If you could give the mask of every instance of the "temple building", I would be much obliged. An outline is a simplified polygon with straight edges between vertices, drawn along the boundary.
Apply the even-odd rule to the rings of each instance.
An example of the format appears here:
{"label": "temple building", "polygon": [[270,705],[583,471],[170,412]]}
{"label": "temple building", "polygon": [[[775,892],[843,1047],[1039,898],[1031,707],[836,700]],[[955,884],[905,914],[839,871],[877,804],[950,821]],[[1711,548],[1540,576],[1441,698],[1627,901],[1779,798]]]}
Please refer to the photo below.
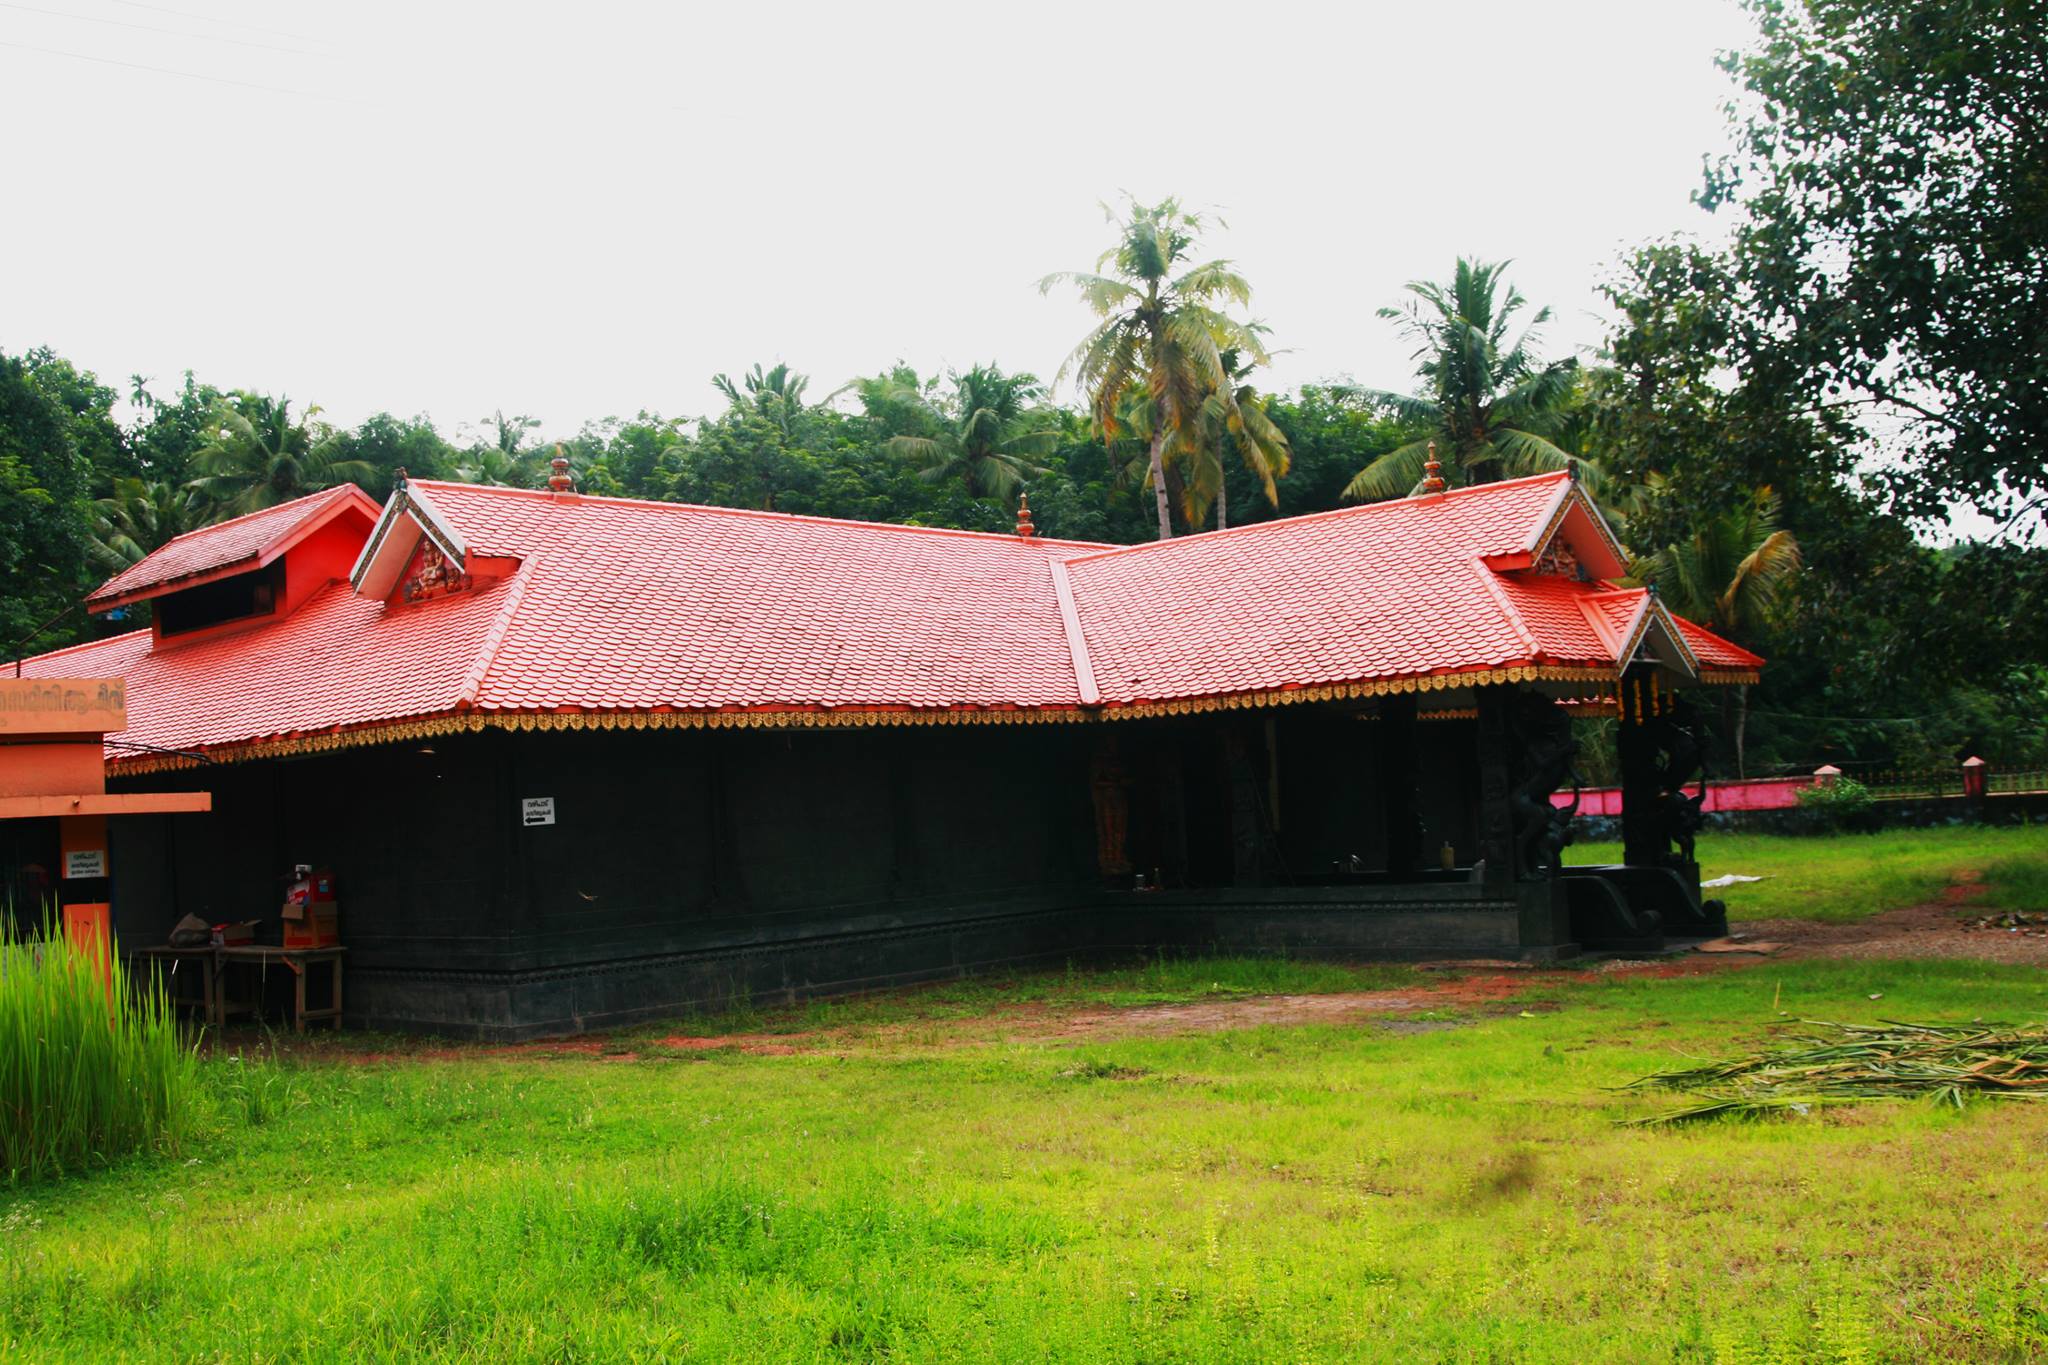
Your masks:
{"label": "temple building", "polygon": [[[993,966],[1145,950],[1554,958],[1591,946],[1640,946],[1724,929],[1689,856],[1701,759],[1688,693],[1753,680],[1762,661],[1625,587],[1623,552],[1589,496],[1559,473],[1124,547],[1012,534],[976,533],[583,496],[560,470],[547,491],[411,481],[382,505],[345,486],[179,537],[93,593],[95,612],[149,603],[150,627],[23,661],[24,678],[123,679],[126,728],[105,737],[106,778],[115,793],[205,788],[213,809],[111,816],[113,929],[126,945],[158,942],[182,914],[218,921],[275,915],[281,881],[298,864],[332,871],[348,958],[350,1022],[501,1038],[568,1031],[682,1010],[872,987]],[[1574,776],[1574,715],[1618,715],[1627,863],[1561,868]]]}

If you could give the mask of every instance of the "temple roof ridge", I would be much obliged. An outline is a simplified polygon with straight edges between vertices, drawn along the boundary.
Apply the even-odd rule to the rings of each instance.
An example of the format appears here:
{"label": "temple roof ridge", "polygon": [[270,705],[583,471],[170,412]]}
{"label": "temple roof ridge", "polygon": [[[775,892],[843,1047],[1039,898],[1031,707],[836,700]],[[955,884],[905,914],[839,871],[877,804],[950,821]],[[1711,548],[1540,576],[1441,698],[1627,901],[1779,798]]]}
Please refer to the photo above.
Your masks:
{"label": "temple roof ridge", "polygon": [[422,486],[435,491],[500,495],[570,507],[621,505],[671,512],[703,513],[726,517],[825,524],[865,529],[1038,546],[1091,549],[1118,548],[1109,543],[1038,536],[1020,537],[1014,530],[988,531],[965,528],[927,526],[897,522],[879,522],[816,514],[593,494],[579,491],[573,502],[565,502],[550,490],[517,488],[502,485],[472,484],[459,481],[412,479],[408,486]]}

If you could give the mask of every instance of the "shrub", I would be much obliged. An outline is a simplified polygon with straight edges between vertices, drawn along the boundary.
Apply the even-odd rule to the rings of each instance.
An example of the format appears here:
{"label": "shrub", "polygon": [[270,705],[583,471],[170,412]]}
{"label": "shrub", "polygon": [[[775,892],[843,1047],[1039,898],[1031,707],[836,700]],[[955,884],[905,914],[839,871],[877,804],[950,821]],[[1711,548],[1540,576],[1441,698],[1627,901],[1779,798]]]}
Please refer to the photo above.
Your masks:
{"label": "shrub", "polygon": [[1801,809],[1815,813],[1829,828],[1840,829],[1849,826],[1870,810],[1873,799],[1867,787],[1851,778],[1838,776],[1832,783],[1797,788],[1796,797]]}
{"label": "shrub", "polygon": [[65,1174],[150,1146],[175,1147],[190,1123],[198,1066],[195,1046],[182,1037],[170,1003],[154,978],[139,989],[117,957],[111,962],[47,929],[40,938],[23,937],[12,928],[10,915],[0,911],[0,1166],[9,1182]]}

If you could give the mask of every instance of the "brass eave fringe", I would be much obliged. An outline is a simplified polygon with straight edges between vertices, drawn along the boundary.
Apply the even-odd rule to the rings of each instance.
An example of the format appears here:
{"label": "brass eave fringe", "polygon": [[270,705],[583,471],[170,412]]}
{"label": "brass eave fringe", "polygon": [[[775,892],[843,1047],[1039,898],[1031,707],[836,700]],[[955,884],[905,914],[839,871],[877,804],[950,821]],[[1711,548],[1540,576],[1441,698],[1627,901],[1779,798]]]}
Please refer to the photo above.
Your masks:
{"label": "brass eave fringe", "polygon": [[[206,749],[203,756],[156,754],[111,760],[110,770],[125,776],[268,758],[299,756],[495,729],[524,732],[547,731],[703,729],[825,729],[977,724],[1031,725],[1180,716],[1527,682],[1616,682],[1613,669],[1531,665],[1271,690],[1258,692],[1086,708],[764,710],[742,711],[468,711],[332,731],[229,744]],[[1715,675],[1715,682],[1755,681],[1754,673]]]}

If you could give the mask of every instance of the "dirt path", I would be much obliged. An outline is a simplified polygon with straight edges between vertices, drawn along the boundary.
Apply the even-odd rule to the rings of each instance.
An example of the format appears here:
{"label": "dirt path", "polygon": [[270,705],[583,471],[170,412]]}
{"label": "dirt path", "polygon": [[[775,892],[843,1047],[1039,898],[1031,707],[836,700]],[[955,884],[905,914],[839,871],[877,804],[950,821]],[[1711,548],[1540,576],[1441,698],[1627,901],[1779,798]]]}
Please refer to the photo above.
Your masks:
{"label": "dirt path", "polygon": [[1736,928],[1749,938],[1782,944],[1777,958],[1951,958],[2048,967],[2048,928],[2029,925],[2011,929],[1975,927],[1988,913],[1975,907],[1987,889],[1976,872],[1964,872],[1933,901],[1884,913],[1851,923],[1780,920],[1747,921]]}
{"label": "dirt path", "polygon": [[[1030,1004],[998,1009],[972,1019],[910,1020],[800,1032],[670,1036],[622,1043],[600,1038],[568,1039],[475,1050],[466,1055],[582,1056],[613,1060],[725,1050],[764,1055],[838,1052],[858,1042],[864,1048],[954,1046],[1013,1041],[1103,1041],[1276,1026],[1379,1022],[1390,1028],[1423,1029],[1437,1021],[1415,1018],[1439,1012],[1512,1012],[1523,1007],[1516,997],[1536,984],[1585,975],[1586,967],[1548,971],[1490,962],[1429,964],[1443,976],[1400,991],[1245,996],[1139,1006]],[[1681,976],[1738,965],[1724,958],[1693,957],[1649,963],[1620,963],[1600,970],[1632,975]]]}

